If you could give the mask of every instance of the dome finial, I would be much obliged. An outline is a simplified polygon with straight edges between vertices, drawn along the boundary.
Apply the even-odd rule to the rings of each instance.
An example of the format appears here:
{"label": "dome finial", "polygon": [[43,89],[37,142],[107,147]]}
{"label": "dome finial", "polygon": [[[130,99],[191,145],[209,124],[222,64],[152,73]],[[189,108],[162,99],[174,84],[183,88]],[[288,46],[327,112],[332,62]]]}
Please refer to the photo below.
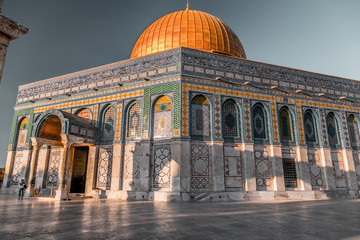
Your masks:
{"label": "dome finial", "polygon": [[186,9],[188,12],[189,8],[189,0],[187,0],[187,7]]}

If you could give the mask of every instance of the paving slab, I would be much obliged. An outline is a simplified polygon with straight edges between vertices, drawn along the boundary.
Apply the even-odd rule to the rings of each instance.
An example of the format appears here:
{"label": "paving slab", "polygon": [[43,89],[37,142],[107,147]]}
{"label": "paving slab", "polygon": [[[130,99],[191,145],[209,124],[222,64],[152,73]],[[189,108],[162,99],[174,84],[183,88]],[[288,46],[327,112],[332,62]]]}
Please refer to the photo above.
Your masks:
{"label": "paving slab", "polygon": [[360,239],[360,200],[279,201],[263,202],[229,202],[206,203],[133,202],[103,199],[79,199],[70,201],[36,200],[26,200],[18,201],[15,196],[8,196],[0,195],[0,239],[150,239],[198,239],[315,239]]}

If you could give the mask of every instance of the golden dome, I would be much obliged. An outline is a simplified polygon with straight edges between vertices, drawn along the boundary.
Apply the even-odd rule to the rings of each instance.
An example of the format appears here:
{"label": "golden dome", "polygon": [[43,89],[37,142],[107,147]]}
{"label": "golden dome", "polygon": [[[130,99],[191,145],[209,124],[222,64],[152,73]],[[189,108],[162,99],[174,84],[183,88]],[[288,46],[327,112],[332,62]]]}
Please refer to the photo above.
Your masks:
{"label": "golden dome", "polygon": [[216,17],[204,12],[186,9],[188,10],[174,12],[162,17],[149,26],[142,34],[137,41],[132,51],[131,58],[139,57],[179,47],[186,47],[211,52],[216,52],[242,58],[246,58],[245,52],[240,41],[234,32],[222,21]]}

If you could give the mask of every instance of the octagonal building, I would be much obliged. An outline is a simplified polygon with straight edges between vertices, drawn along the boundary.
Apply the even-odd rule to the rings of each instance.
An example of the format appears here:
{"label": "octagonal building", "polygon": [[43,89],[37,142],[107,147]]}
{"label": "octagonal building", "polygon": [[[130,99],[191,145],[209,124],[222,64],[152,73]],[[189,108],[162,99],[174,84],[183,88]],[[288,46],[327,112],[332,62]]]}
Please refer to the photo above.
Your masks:
{"label": "octagonal building", "polygon": [[131,55],[131,59],[20,86],[12,125],[2,193],[17,193],[20,179],[24,179],[28,184],[27,196],[53,197],[60,199],[76,196],[86,196],[134,200],[183,201],[306,199],[322,199],[338,197],[358,198],[360,182],[359,137],[360,85],[358,81],[309,72],[248,60],[238,36],[221,20],[207,13],[187,9],[163,16],[148,27],[137,40]]}

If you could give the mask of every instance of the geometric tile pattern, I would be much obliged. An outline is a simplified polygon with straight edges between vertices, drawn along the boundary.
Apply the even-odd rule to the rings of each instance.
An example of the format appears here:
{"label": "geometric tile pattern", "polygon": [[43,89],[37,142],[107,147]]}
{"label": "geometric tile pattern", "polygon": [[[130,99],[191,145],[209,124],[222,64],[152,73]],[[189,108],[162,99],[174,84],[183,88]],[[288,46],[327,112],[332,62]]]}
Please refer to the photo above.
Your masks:
{"label": "geometric tile pattern", "polygon": [[[345,180],[346,179],[345,172],[344,163],[342,155],[342,153],[338,151],[331,151],[331,156],[333,165],[333,169],[335,180],[335,181],[339,181],[344,182],[341,180]],[[346,187],[346,184],[344,184],[344,187]]]}
{"label": "geometric tile pattern", "polygon": [[279,138],[278,120],[277,109],[275,99],[272,99],[271,103],[272,119],[273,124],[272,128],[273,130],[274,142],[279,142],[280,139]]}
{"label": "geometric tile pattern", "polygon": [[21,179],[25,178],[24,177],[22,173],[23,171],[23,152],[17,152],[14,161],[13,170],[12,172],[11,185],[18,185]]}
{"label": "geometric tile pattern", "polygon": [[121,131],[122,109],[122,103],[118,103],[117,107],[116,116],[116,121],[115,140],[118,141],[119,141],[121,137],[120,138]]}
{"label": "geometric tile pattern", "polygon": [[298,129],[300,138],[300,142],[301,144],[305,144],[305,140],[304,136],[305,137],[303,125],[303,120],[301,107],[300,105],[296,105],[296,111],[298,123]]}
{"label": "geometric tile pattern", "polygon": [[358,107],[354,107],[346,105],[340,105],[336,104],[319,102],[310,100],[291,99],[289,97],[289,102],[293,102],[302,106],[308,106],[322,108],[337,110],[348,111],[356,112],[360,112],[360,108]]}
{"label": "geometric tile pattern", "polygon": [[210,105],[208,101],[204,96],[200,95],[198,95],[192,99],[191,106],[191,132],[192,136],[206,137],[210,137],[211,128],[210,127]]}
{"label": "geometric tile pattern", "polygon": [[[189,136],[189,91],[194,91],[206,93],[217,94],[228,96],[240,97],[244,98],[262,100],[273,101],[276,107],[276,102],[283,102],[283,98],[279,96],[275,97],[270,95],[259,93],[255,93],[239,90],[234,90],[225,88],[205,86],[193,83],[183,83],[182,86],[182,136]],[[277,134],[277,140],[278,138],[278,132]],[[276,115],[276,108],[275,113]],[[276,122],[277,124],[277,119]]]}
{"label": "geometric tile pattern", "polygon": [[103,116],[102,123],[102,140],[113,140],[115,131],[114,132],[115,120],[115,112],[113,107],[108,107]]}
{"label": "geometric tile pattern", "polygon": [[321,163],[320,157],[316,150],[308,150],[308,155],[309,169],[311,180],[312,189],[315,190],[320,190],[320,187],[322,187],[324,183],[322,176]]}
{"label": "geometric tile pattern", "polygon": [[254,155],[256,174],[256,185],[257,191],[261,191],[272,190],[272,182],[273,176],[272,169],[272,165],[271,161],[269,157],[269,151],[266,148],[262,149],[254,150]]}
{"label": "geometric tile pattern", "polygon": [[23,118],[19,126],[18,132],[18,136],[17,141],[16,148],[24,148],[26,144],[26,140],[28,128],[28,120],[27,118]]}
{"label": "geometric tile pattern", "polygon": [[97,187],[106,190],[106,189],[110,189],[111,185],[112,162],[112,152],[113,150],[109,148],[110,149],[101,148],[99,152],[99,156],[98,161],[99,161],[98,166],[98,170]]}
{"label": "geometric tile pattern", "polygon": [[[128,113],[128,118],[127,116],[128,121],[127,132],[127,137],[140,137],[141,135],[140,130],[141,132],[141,109],[139,105],[139,104],[136,103],[132,105]],[[118,124],[119,124],[121,120],[121,116],[120,119],[117,119]]]}
{"label": "geometric tile pattern", "polygon": [[224,121],[223,128],[223,133],[224,137],[238,137],[238,127],[239,123],[238,118],[238,112],[235,103],[230,100],[231,101],[226,101],[223,106],[223,117]]}
{"label": "geometric tile pattern", "polygon": [[246,140],[249,141],[253,140],[252,139],[251,126],[251,115],[250,104],[250,100],[248,99],[244,99],[244,108],[245,130]]}
{"label": "geometric tile pattern", "polygon": [[153,127],[154,134],[153,132],[154,136],[153,137],[157,139],[160,138],[171,138],[173,134],[172,127],[172,114],[171,110],[169,111],[154,112],[154,129]]}
{"label": "geometric tile pattern", "polygon": [[153,178],[153,188],[169,188],[170,186],[170,177],[171,171],[170,173],[171,153],[171,146],[170,144],[167,144],[163,145],[155,145],[154,148],[154,157]]}
{"label": "geometric tile pattern", "polygon": [[325,114],[323,109],[320,109],[320,117],[322,133],[323,141],[324,146],[328,146],[329,143],[328,142],[327,128],[326,123]]}
{"label": "geometric tile pattern", "polygon": [[360,163],[359,152],[353,152],[353,155],[355,170],[357,181],[358,187],[360,190]]}
{"label": "geometric tile pattern", "polygon": [[90,99],[75,101],[64,103],[52,105],[36,108],[34,109],[34,113],[38,113],[43,112],[49,109],[61,109],[65,108],[82,106],[87,105],[91,105],[93,104],[106,102],[128,98],[130,98],[143,95],[143,90],[137,90],[135,91],[127,92],[123,93],[115,94],[107,96],[98,97]]}
{"label": "geometric tile pattern", "polygon": [[225,182],[225,186],[227,189],[230,188],[241,188],[243,187],[242,174],[242,167],[240,155],[241,154],[240,149],[234,146],[235,147],[225,147],[224,145],[224,166]]}
{"label": "geometric tile pattern", "polygon": [[[13,146],[13,141],[15,136],[15,132],[17,131],[16,127],[18,126],[18,120],[22,119],[22,117],[26,117],[28,118],[28,126],[32,126],[33,118],[33,109],[24,109],[26,110],[15,111],[12,125],[10,138],[9,143],[9,148],[7,149],[11,150]],[[31,130],[27,132],[26,142],[25,147],[28,148],[28,144],[30,139]],[[20,115],[21,117],[19,117]]]}
{"label": "geometric tile pattern", "polygon": [[191,146],[191,174],[192,172],[191,179],[191,188],[196,189],[204,189],[209,188],[209,146],[205,145],[195,145],[195,144]]}
{"label": "geometric tile pattern", "polygon": [[221,109],[220,96],[218,95],[214,95],[214,101],[215,119],[215,134],[216,138],[220,139],[222,135],[221,132],[222,125],[221,124]]}
{"label": "geometric tile pattern", "polygon": [[143,127],[143,135],[146,139],[149,128],[149,119],[150,99],[150,95],[155,94],[161,93],[172,92],[174,93],[173,103],[174,105],[173,110],[174,108],[173,126],[174,132],[174,136],[179,136],[180,134],[180,85],[177,83],[173,83],[175,84],[165,85],[159,86],[151,88],[148,88],[144,90],[144,106]]}
{"label": "geometric tile pattern", "polygon": [[61,151],[59,150],[52,150],[50,154],[48,171],[47,176],[47,186],[52,186],[50,185],[58,186],[58,181],[59,171],[61,156]]}
{"label": "geometric tile pattern", "polygon": [[348,129],[347,119],[346,114],[345,112],[341,112],[341,116],[343,132],[345,143],[346,147],[349,148],[351,147],[350,143],[350,139]]}

